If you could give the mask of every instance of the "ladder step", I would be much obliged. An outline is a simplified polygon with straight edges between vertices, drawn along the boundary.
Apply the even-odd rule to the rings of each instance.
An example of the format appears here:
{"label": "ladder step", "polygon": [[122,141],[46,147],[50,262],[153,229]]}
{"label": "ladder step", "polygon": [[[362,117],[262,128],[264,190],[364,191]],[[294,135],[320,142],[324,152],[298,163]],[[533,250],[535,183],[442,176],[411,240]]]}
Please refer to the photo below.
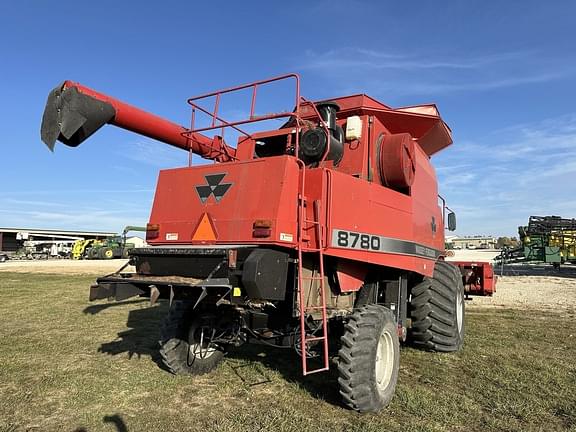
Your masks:
{"label": "ladder step", "polygon": [[[320,210],[320,201],[317,200],[312,202],[308,200],[304,193],[304,179],[298,194],[298,218],[299,222],[298,235],[298,264],[299,292],[301,331],[304,331],[306,313],[314,311],[321,311],[323,331],[322,336],[307,337],[305,333],[302,342],[302,369],[303,375],[307,375],[322,372],[329,370],[328,345],[327,322],[327,310],[325,300],[326,291],[325,276],[323,266],[324,250],[326,246],[323,243],[323,237],[326,233],[326,227],[321,219]],[[323,348],[323,367],[315,369],[308,370],[309,365],[306,353],[309,344],[313,342],[319,342]],[[304,252],[317,254],[320,264],[320,269],[316,276],[313,271],[311,276],[303,276],[302,257]],[[305,294],[304,283],[309,281],[318,281],[318,285],[316,289],[321,300],[322,305],[306,307],[305,302]],[[318,247],[309,247],[305,246],[304,242],[311,243],[311,233],[308,232],[314,228],[314,234],[318,240]],[[313,210],[313,219],[309,219],[307,214],[306,209],[311,207]]]}
{"label": "ladder step", "polygon": [[319,336],[319,337],[306,338],[306,343],[313,342],[317,341],[324,340],[327,338],[323,336]]}
{"label": "ladder step", "polygon": [[308,223],[316,225],[320,225],[320,222],[314,220],[306,219],[303,221],[306,223]]}
{"label": "ladder step", "polygon": [[305,376],[308,375],[316,373],[323,372],[329,370],[328,366],[323,368],[317,369],[309,371],[305,371],[303,375]]}

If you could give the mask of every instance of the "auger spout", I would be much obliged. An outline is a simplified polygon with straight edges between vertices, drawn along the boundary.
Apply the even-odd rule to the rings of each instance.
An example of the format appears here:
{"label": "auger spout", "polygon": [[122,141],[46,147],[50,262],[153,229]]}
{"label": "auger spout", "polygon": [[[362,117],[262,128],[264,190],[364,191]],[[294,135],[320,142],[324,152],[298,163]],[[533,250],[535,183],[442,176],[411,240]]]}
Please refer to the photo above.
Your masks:
{"label": "auger spout", "polygon": [[71,81],[67,81],[50,91],[42,119],[41,134],[42,140],[52,152],[57,140],[68,146],[75,147],[79,145],[107,123],[194,153],[204,158],[224,162],[234,159],[235,149],[226,145],[219,137],[210,138],[198,133],[189,134],[186,128],[177,124]]}

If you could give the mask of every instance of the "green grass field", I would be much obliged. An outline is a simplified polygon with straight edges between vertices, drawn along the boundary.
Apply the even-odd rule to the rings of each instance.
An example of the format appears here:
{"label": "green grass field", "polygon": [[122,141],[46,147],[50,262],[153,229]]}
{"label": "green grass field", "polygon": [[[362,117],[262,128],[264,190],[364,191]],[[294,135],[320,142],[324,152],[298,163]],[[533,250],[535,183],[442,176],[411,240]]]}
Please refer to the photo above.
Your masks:
{"label": "green grass field", "polygon": [[377,415],[360,415],[340,407],[334,372],[302,379],[299,370],[299,359],[292,351],[253,346],[239,349],[231,354],[215,372],[199,378],[171,375],[159,366],[156,341],[160,322],[167,305],[150,306],[142,300],[119,303],[87,303],[87,291],[94,277],[11,273],[0,273],[0,431],[139,431],[160,430],[287,431],[318,430],[343,431],[395,431],[576,430],[576,310],[564,310],[554,313],[531,310],[474,309],[467,312],[467,334],[465,348],[461,353],[446,355],[427,353],[404,347],[401,353],[401,371],[396,395],[391,406]]}

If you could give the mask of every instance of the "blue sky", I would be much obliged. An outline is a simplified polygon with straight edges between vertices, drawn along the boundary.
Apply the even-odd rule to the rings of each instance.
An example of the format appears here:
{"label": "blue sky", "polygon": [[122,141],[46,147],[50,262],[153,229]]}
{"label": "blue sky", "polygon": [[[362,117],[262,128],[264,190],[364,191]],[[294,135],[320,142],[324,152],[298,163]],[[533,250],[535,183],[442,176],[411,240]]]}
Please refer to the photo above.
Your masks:
{"label": "blue sky", "polygon": [[505,2],[469,1],[420,2],[365,1],[247,2],[121,1],[76,2],[4,1],[0,4],[0,134],[0,226],[120,231],[124,225],[146,224],[159,169],[186,165],[186,153],[112,127],[106,127],[76,150],[59,144],[52,155],[39,139],[40,120],[48,92],[64,79],[71,79],[186,125],[190,114],[185,98],[208,91],[288,72],[301,73],[304,97],[318,99],[363,92],[393,106],[435,102],[453,131],[455,144],[434,158],[442,192],[458,215],[458,234],[516,235],[517,226],[526,223],[529,215],[557,215],[576,218],[576,196],[572,187],[576,170],[576,55],[574,29],[576,2],[509,1]]}

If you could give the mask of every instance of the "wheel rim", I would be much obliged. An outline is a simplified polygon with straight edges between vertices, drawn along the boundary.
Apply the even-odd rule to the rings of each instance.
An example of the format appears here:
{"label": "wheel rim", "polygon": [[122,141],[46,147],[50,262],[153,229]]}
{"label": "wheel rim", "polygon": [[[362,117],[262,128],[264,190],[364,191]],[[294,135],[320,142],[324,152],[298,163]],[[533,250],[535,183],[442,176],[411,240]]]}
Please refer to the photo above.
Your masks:
{"label": "wheel rim", "polygon": [[394,346],[392,337],[388,331],[383,330],[379,338],[376,353],[375,370],[377,386],[380,393],[383,393],[390,383],[392,377],[394,366]]}
{"label": "wheel rim", "polygon": [[213,334],[213,332],[210,327],[193,324],[190,329],[188,338],[189,350],[189,355],[192,362],[195,358],[205,359],[211,357],[217,350],[216,346],[211,341]]}
{"label": "wheel rim", "polygon": [[464,301],[462,292],[458,289],[456,307],[457,308],[456,313],[456,317],[458,332],[459,335],[462,334],[463,322],[463,303]]}

